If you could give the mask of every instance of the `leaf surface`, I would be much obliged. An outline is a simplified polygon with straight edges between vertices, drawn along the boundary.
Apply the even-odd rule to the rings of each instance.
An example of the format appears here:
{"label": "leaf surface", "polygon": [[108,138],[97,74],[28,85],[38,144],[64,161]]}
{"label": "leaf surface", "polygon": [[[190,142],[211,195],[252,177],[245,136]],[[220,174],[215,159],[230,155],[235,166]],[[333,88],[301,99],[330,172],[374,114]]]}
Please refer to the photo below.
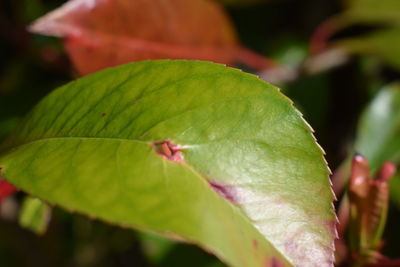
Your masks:
{"label": "leaf surface", "polygon": [[[148,59],[195,59],[212,61],[221,63],[232,64],[243,59],[239,45],[233,28],[223,9],[216,3],[210,0],[134,0],[71,0],[61,7],[38,20],[30,27],[31,31],[41,34],[64,37],[66,49],[79,73],[83,75],[105,68],[130,62]],[[249,59],[257,67],[263,67],[264,61],[256,56]]]}
{"label": "leaf surface", "polygon": [[384,161],[392,161],[398,163],[400,162],[400,86],[397,82],[382,89],[363,113],[360,120],[357,133],[357,137],[355,147],[356,151],[360,153],[368,159],[372,170],[376,170],[382,165]]}
{"label": "leaf surface", "polygon": [[249,74],[220,65],[204,62],[176,61],[145,61],[106,70],[75,81],[53,92],[34,108],[17,130],[2,147],[3,154],[0,158],[1,176],[22,189],[51,203],[120,225],[155,232],[197,244],[212,252],[232,266],[332,266],[335,234],[335,216],[332,205],[333,196],[328,177],[329,172],[321,149],[316,143],[308,125],[289,100],[274,87]]}

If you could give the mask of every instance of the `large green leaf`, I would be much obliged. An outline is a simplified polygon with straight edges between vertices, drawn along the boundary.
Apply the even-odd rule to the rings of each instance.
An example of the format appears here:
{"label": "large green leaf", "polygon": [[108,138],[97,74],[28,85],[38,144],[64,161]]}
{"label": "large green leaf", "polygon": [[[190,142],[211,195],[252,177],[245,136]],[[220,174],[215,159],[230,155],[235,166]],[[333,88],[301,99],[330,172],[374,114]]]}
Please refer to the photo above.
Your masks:
{"label": "large green leaf", "polygon": [[394,83],[382,89],[363,113],[359,122],[358,131],[355,147],[356,151],[360,153],[368,159],[371,167],[373,170],[377,170],[384,161],[393,161],[399,164],[400,160],[400,84],[398,83]]}
{"label": "large green leaf", "polygon": [[1,175],[20,188],[51,203],[119,225],[157,232],[166,236],[181,238],[210,250],[227,263],[234,266],[285,266],[295,264],[299,266],[331,266],[333,261],[333,242],[335,234],[335,218],[327,168],[322,151],[315,141],[309,128],[291,102],[272,86],[251,75],[214,63],[183,61],[146,61],[110,69],[85,77],[56,90],[38,105],[2,147],[3,153],[0,157]]}

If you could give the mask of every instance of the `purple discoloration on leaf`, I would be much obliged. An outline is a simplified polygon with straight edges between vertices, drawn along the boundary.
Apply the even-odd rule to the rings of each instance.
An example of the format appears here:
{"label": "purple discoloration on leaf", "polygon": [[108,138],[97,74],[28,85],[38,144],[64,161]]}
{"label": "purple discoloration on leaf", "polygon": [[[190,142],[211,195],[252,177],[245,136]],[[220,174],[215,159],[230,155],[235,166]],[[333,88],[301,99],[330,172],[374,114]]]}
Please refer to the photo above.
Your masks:
{"label": "purple discoloration on leaf", "polygon": [[157,153],[158,154],[171,161],[179,162],[183,162],[183,155],[182,155],[180,147],[178,145],[174,144],[169,141],[162,141],[164,142],[160,142],[154,143],[154,146]]}
{"label": "purple discoloration on leaf", "polygon": [[[337,228],[338,220],[336,216],[334,220],[327,220],[322,222],[322,225],[324,225],[330,235],[334,237],[331,242],[330,247],[322,247],[321,250],[325,253],[326,257],[326,266],[332,266],[335,261],[334,255],[331,253],[333,249],[335,249],[337,242],[338,244],[337,240],[339,240],[339,236]],[[323,266],[325,265],[320,265]]]}
{"label": "purple discoloration on leaf", "polygon": [[306,247],[305,249],[302,245],[301,240],[305,240],[306,237],[311,238],[306,233],[300,229],[292,233],[286,240],[284,244],[284,250],[287,256],[288,255],[297,262],[301,262],[306,267],[308,263],[311,267],[315,263],[315,259],[319,259],[319,266],[329,267],[333,266],[334,258],[332,251],[334,247],[334,242],[328,246],[321,246],[312,248]]}
{"label": "purple discoloration on leaf", "polygon": [[237,202],[237,198],[232,186],[225,184],[219,181],[211,180],[208,181],[208,182],[213,189],[220,195],[232,203],[236,204]]}
{"label": "purple discoloration on leaf", "polygon": [[295,255],[296,259],[300,259],[299,258],[303,261],[305,260],[304,256],[301,255],[301,249],[295,241],[296,240],[297,240],[295,236],[294,237],[288,240],[286,240],[285,245],[285,251],[294,258]]}

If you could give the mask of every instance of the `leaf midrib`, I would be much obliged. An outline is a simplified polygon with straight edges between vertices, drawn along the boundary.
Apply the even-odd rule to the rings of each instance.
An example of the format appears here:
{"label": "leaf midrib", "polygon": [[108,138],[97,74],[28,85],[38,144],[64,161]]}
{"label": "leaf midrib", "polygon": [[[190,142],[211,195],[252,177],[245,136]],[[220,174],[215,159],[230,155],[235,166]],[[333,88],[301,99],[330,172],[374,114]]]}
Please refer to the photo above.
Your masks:
{"label": "leaf midrib", "polygon": [[[44,138],[31,141],[14,147],[10,150],[16,150],[28,146],[32,144],[51,141],[64,140],[100,140],[109,141],[132,142],[141,144],[145,144],[151,146],[153,142],[149,141],[144,141],[133,139],[116,138],[108,137],[52,137],[48,138]],[[244,212],[242,209],[225,199],[216,192],[209,187],[209,192],[216,194],[223,200],[225,204],[238,211],[236,214],[240,215],[243,219],[257,231],[261,237],[275,249],[285,260],[293,265],[292,261],[288,258],[286,256],[283,251],[282,251],[277,247],[275,245],[271,240],[267,239],[251,220]],[[195,176],[199,178],[202,182],[207,183],[207,179],[203,176],[195,169],[191,165],[186,162],[178,163],[190,171]]]}

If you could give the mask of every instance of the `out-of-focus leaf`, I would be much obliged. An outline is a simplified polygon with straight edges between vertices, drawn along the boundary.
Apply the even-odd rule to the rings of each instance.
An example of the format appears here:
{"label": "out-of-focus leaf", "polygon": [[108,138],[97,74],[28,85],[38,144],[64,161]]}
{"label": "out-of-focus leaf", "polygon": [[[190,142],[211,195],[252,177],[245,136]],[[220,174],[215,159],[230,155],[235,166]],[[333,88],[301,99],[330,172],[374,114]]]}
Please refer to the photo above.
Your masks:
{"label": "out-of-focus leaf", "polygon": [[280,86],[298,79],[300,66],[306,58],[308,52],[305,46],[298,40],[289,36],[275,42],[274,46],[265,48],[267,51],[271,51],[269,57],[275,61],[281,63],[278,65],[267,69],[259,74],[261,78],[267,81]]}
{"label": "out-of-focus leaf", "polygon": [[327,32],[328,38],[333,34],[339,30],[352,25],[357,24],[382,27],[381,29],[373,31],[365,35],[358,36],[347,38],[336,43],[336,47],[343,48],[352,53],[360,53],[379,56],[380,58],[396,68],[400,69],[400,53],[398,48],[400,44],[400,1],[396,0],[384,0],[380,1],[372,0],[346,0],[347,9],[342,13],[333,18],[328,25],[327,31],[333,30],[333,32]]}
{"label": "out-of-focus leaf", "polygon": [[[358,37],[351,38],[338,41],[336,44],[340,46],[353,53],[358,53],[375,55],[382,59],[395,68],[400,69],[400,27],[398,28],[391,28],[372,32],[372,33]],[[400,18],[400,12],[399,15]]]}
{"label": "out-of-focus leaf", "polygon": [[44,5],[42,1],[38,0],[22,0],[20,3],[21,6],[23,11],[24,11],[25,19],[31,22],[32,21],[39,15],[42,13],[43,13],[44,7]]}
{"label": "out-of-focus leaf", "polygon": [[49,202],[124,226],[154,231],[165,236],[179,237],[208,249],[230,265],[237,266],[288,266],[294,264],[302,266],[331,266],[333,261],[333,241],[335,237],[335,216],[332,205],[333,196],[328,179],[328,171],[322,151],[315,141],[308,126],[289,100],[274,87],[249,74],[213,63],[182,61],[147,61],[106,70],[71,83],[55,91],[39,104],[4,145],[0,163],[3,176],[20,188]]}
{"label": "out-of-focus leaf", "polygon": [[156,266],[180,266],[203,267],[224,267],[228,266],[215,259],[212,255],[210,255],[206,252],[193,247],[182,244],[176,244],[162,259]]}
{"label": "out-of-focus leaf", "polygon": [[372,170],[376,170],[385,161],[392,161],[399,164],[400,158],[400,83],[394,83],[381,90],[371,103],[362,114],[358,127],[355,150],[360,153],[368,159]]}
{"label": "out-of-focus leaf", "polygon": [[[372,101],[361,114],[357,129],[357,134],[353,150],[367,158],[373,174],[385,161],[390,161],[399,164],[400,162],[400,97],[400,83],[393,83],[380,90]],[[332,178],[334,191],[338,195],[343,191],[350,175],[351,165],[351,156],[349,156],[341,165],[337,170]],[[396,184],[396,178],[391,180],[390,184]]]}
{"label": "out-of-focus leaf", "polygon": [[141,234],[140,232],[138,237],[140,241],[143,251],[146,256],[147,259],[153,264],[159,264],[164,257],[173,249],[176,244],[172,241],[162,238],[157,235],[156,235],[149,233],[142,232]]}
{"label": "out-of-focus leaf", "polygon": [[19,222],[21,226],[30,230],[37,234],[43,234],[47,229],[48,224],[50,219],[51,212],[51,208],[46,204],[40,200],[36,198],[31,197],[27,196],[24,201],[20,213]]}
{"label": "out-of-focus leaf", "polygon": [[364,23],[369,24],[384,23],[395,24],[400,25],[400,1],[396,0],[347,0],[345,4],[347,8],[342,15],[344,19],[351,23]]}
{"label": "out-of-focus leaf", "polygon": [[400,173],[397,173],[394,177],[394,178],[390,180],[389,184],[390,194],[390,200],[398,207],[396,208],[400,208]]}
{"label": "out-of-focus leaf", "polygon": [[233,28],[223,9],[216,3],[210,0],[134,0],[72,0],[61,7],[38,20],[30,27],[31,31],[43,34],[64,37],[66,49],[80,74],[87,74],[104,68],[134,61],[149,59],[192,59],[207,60],[221,63],[232,64],[238,61],[245,61],[250,57],[242,57],[240,48]]}
{"label": "out-of-focus leaf", "polygon": [[20,118],[18,117],[11,117],[4,119],[0,119],[0,141],[7,135],[17,126],[20,121]]}

